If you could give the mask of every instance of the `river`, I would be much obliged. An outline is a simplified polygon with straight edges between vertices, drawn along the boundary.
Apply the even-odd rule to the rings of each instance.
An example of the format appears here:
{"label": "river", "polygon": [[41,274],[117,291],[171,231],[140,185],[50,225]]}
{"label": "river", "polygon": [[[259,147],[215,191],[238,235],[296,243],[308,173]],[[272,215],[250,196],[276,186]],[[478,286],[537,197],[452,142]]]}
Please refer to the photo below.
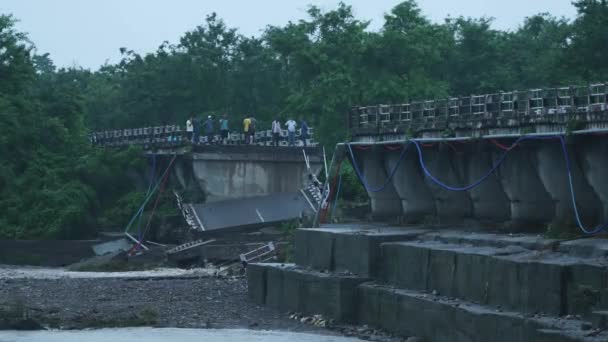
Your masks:
{"label": "river", "polygon": [[118,329],[84,330],[74,331],[30,331],[26,332],[16,331],[0,331],[0,342],[104,342],[108,341],[117,342],[131,342],[135,341],[158,342],[172,341],[189,342],[199,342],[203,341],[216,342],[238,342],[242,341],[257,342],[359,342],[359,339],[344,337],[287,332],[234,329],[181,329],[169,328],[165,329],[147,328],[122,328]]}

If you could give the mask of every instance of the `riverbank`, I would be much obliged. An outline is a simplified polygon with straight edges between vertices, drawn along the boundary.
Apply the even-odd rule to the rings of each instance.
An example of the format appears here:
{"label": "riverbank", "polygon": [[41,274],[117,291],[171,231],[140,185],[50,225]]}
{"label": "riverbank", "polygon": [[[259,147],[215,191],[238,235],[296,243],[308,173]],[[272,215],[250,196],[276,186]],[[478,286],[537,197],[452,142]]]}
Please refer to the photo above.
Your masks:
{"label": "riverbank", "polygon": [[[173,271],[123,272],[115,274],[109,273],[100,273],[96,276],[57,269],[57,275],[49,274],[47,270],[41,272],[9,270],[4,269],[0,274],[11,275],[0,279],[0,304],[6,312],[20,312],[48,328],[63,329],[74,329],[133,326],[144,326],[190,328],[240,328],[277,329],[295,331],[313,331],[317,329],[289,319],[274,311],[249,303],[246,296],[247,285],[243,278],[211,276],[202,271],[198,272],[177,270]],[[16,277],[17,271],[30,277]]]}
{"label": "riverbank", "polygon": [[[215,270],[203,268],[187,270],[174,268],[129,272],[73,272],[63,268],[0,266],[0,329],[34,329],[38,328],[72,330],[131,327],[179,328],[198,329],[245,329],[259,331],[280,331],[299,332],[327,336],[352,336],[367,340],[392,342],[403,340],[366,327],[324,325],[315,327],[310,318],[284,313],[254,304],[247,298],[247,284],[245,278],[240,276],[217,276]],[[8,323],[16,318],[20,325],[11,327]]]}

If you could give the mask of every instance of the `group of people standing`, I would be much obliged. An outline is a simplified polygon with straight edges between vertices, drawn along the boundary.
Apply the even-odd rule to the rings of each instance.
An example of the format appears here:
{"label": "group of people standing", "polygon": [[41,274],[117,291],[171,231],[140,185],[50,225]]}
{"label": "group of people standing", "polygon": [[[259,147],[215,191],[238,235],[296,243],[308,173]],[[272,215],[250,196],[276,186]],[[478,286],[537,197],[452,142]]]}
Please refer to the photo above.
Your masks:
{"label": "group of people standing", "polygon": [[[285,122],[285,127],[287,128],[288,138],[288,146],[295,146],[295,141],[296,129],[298,125],[296,121],[292,119],[290,119]],[[272,140],[274,146],[279,146],[280,135],[282,130],[281,127],[281,123],[279,119],[275,118],[272,123]],[[309,136],[309,129],[308,125],[303,118],[300,122],[301,129],[301,133],[300,137],[305,147],[307,146],[307,140]]]}
{"label": "group of people standing", "polygon": [[[214,139],[216,130],[216,124],[212,115],[208,115],[207,119],[203,121],[193,116],[186,121],[186,132],[189,140],[193,143],[198,142],[201,135],[201,129],[207,138],[207,144],[212,144],[216,143]],[[257,121],[254,116],[249,116],[244,118],[242,124],[245,144],[254,144]],[[227,114],[224,114],[219,120],[220,141],[218,143],[226,144],[229,132],[229,122]],[[296,131],[298,124],[295,120],[290,119],[285,122],[285,126],[287,130],[288,146],[295,146],[295,141]],[[272,123],[271,129],[273,146],[279,146],[282,128],[279,118],[275,118]],[[300,122],[301,133],[300,137],[305,147],[307,146],[307,140],[309,137],[309,126],[303,118]]]}
{"label": "group of people standing", "polygon": [[[207,143],[211,144],[215,143],[214,139],[216,130],[216,124],[212,115],[208,115],[206,120],[203,121],[192,115],[186,122],[186,131],[188,139],[193,143],[198,142],[202,131],[207,138]],[[229,123],[227,114],[223,114],[223,116],[218,120],[219,124],[221,143],[225,144],[228,138],[229,128]]]}

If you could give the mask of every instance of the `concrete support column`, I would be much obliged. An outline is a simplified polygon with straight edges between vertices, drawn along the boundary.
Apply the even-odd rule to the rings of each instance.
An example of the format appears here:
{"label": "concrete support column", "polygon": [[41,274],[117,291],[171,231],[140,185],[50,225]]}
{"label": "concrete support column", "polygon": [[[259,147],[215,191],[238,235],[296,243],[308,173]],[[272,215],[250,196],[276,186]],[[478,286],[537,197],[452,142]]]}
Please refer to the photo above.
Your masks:
{"label": "concrete support column", "polygon": [[195,181],[193,177],[191,162],[188,160],[187,162],[182,156],[174,162],[172,175],[177,181],[181,188],[185,189],[192,185],[190,184]]}
{"label": "concrete support column", "polygon": [[[576,156],[580,161],[580,165],[588,183],[592,187],[600,202],[599,204],[601,214],[599,219],[601,223],[608,221],[608,137],[604,137],[592,136],[584,140],[577,149],[579,152]],[[581,197],[581,189],[576,194],[580,209],[582,205],[588,205],[589,203],[583,201]],[[599,222],[584,222],[589,227]]]}
{"label": "concrete support column", "polygon": [[[478,220],[499,223],[504,222],[509,220],[511,216],[511,208],[509,200],[506,195],[499,178],[495,172],[478,186],[468,192],[472,202],[473,210],[473,217]],[[464,183],[470,184],[484,176],[493,167],[492,154],[492,149],[484,142],[462,145],[457,146],[458,150],[462,150],[458,158],[453,158],[457,169],[462,169]]]}
{"label": "concrete support column", "polygon": [[[471,201],[467,192],[455,191],[447,190],[439,186],[426,176],[425,181],[429,188],[435,203],[437,216],[441,219],[450,221],[460,219],[472,217],[472,208]],[[430,148],[426,148],[422,147],[425,164],[431,174],[444,183],[451,186],[463,186],[462,176],[454,166],[452,159],[456,154],[448,144],[440,144]]]}
{"label": "concrete support column", "polygon": [[[380,146],[369,150],[358,150],[353,147],[353,153],[363,177],[371,189],[378,188],[385,183],[388,176],[384,167],[384,156]],[[376,217],[397,217],[402,215],[401,205],[401,201],[392,183],[388,182],[382,191],[376,192],[372,192],[368,191],[368,195],[371,203],[372,215]]]}
{"label": "concrete support column", "polygon": [[[503,186],[504,191],[510,202],[512,224],[517,225],[519,229],[526,228],[525,226],[534,225],[535,230],[542,231],[545,227],[542,225],[550,222],[555,214],[555,206],[551,197],[547,192],[543,184],[538,175],[537,169],[538,165],[536,149],[528,141],[511,151],[498,171],[499,177]],[[503,151],[497,151],[494,155],[495,160],[502,156]]]}
{"label": "concrete support column", "polygon": [[[400,162],[398,170],[392,180],[392,183],[400,199],[405,222],[410,223],[414,223],[422,221],[426,216],[436,216],[435,202],[427,185],[424,181],[425,177],[420,167],[417,153],[414,146],[410,145],[403,158]],[[394,169],[399,161],[402,151],[385,151],[385,167],[388,173]]]}
{"label": "concrete support column", "polygon": [[[576,223],[572,204],[566,165],[562,149],[558,140],[554,141],[546,141],[540,142],[537,150],[538,168],[538,174],[546,189],[555,204],[555,214],[552,221],[553,223],[565,225],[575,225]],[[578,160],[579,155],[573,153],[575,149],[569,148],[574,187],[576,192],[579,212],[585,222],[598,222],[599,214],[601,206],[599,200],[585,178],[585,176],[580,167]]]}

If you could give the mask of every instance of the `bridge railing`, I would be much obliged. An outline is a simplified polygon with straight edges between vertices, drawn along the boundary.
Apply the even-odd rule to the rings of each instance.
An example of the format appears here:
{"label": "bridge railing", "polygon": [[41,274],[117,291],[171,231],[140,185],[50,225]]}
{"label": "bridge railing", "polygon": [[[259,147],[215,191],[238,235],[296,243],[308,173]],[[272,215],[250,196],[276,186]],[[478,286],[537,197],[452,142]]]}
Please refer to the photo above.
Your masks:
{"label": "bridge railing", "polygon": [[388,105],[358,106],[352,109],[349,119],[349,124],[352,135],[364,135],[413,131],[453,129],[477,129],[485,127],[514,127],[541,123],[556,124],[564,124],[572,120],[587,122],[600,122],[608,121],[608,83],[599,83],[586,86],[577,86],[502,92],[491,94],[454,97],[424,101],[414,101],[407,103]]}
{"label": "bridge railing", "polygon": [[[193,144],[200,145],[209,143],[207,136],[200,135],[197,141],[193,141],[191,137],[183,126],[175,125],[168,125],[164,126],[159,126],[121,129],[117,130],[109,130],[90,133],[89,138],[91,143],[96,146],[113,147],[119,147],[131,145],[142,146],[145,148],[158,147],[175,147]],[[254,144],[262,146],[273,146],[271,129],[255,132]],[[239,145],[245,143],[245,134],[237,132],[230,132],[225,142],[228,145]],[[309,129],[306,141],[308,146],[316,146],[319,144],[314,140],[315,132],[314,127],[309,127]],[[288,134],[287,130],[282,130],[280,134],[279,141],[279,146],[288,146]],[[295,135],[296,141],[296,146],[303,146],[303,142],[301,134],[301,129],[297,129]],[[212,135],[214,145],[224,143],[219,134]]]}

